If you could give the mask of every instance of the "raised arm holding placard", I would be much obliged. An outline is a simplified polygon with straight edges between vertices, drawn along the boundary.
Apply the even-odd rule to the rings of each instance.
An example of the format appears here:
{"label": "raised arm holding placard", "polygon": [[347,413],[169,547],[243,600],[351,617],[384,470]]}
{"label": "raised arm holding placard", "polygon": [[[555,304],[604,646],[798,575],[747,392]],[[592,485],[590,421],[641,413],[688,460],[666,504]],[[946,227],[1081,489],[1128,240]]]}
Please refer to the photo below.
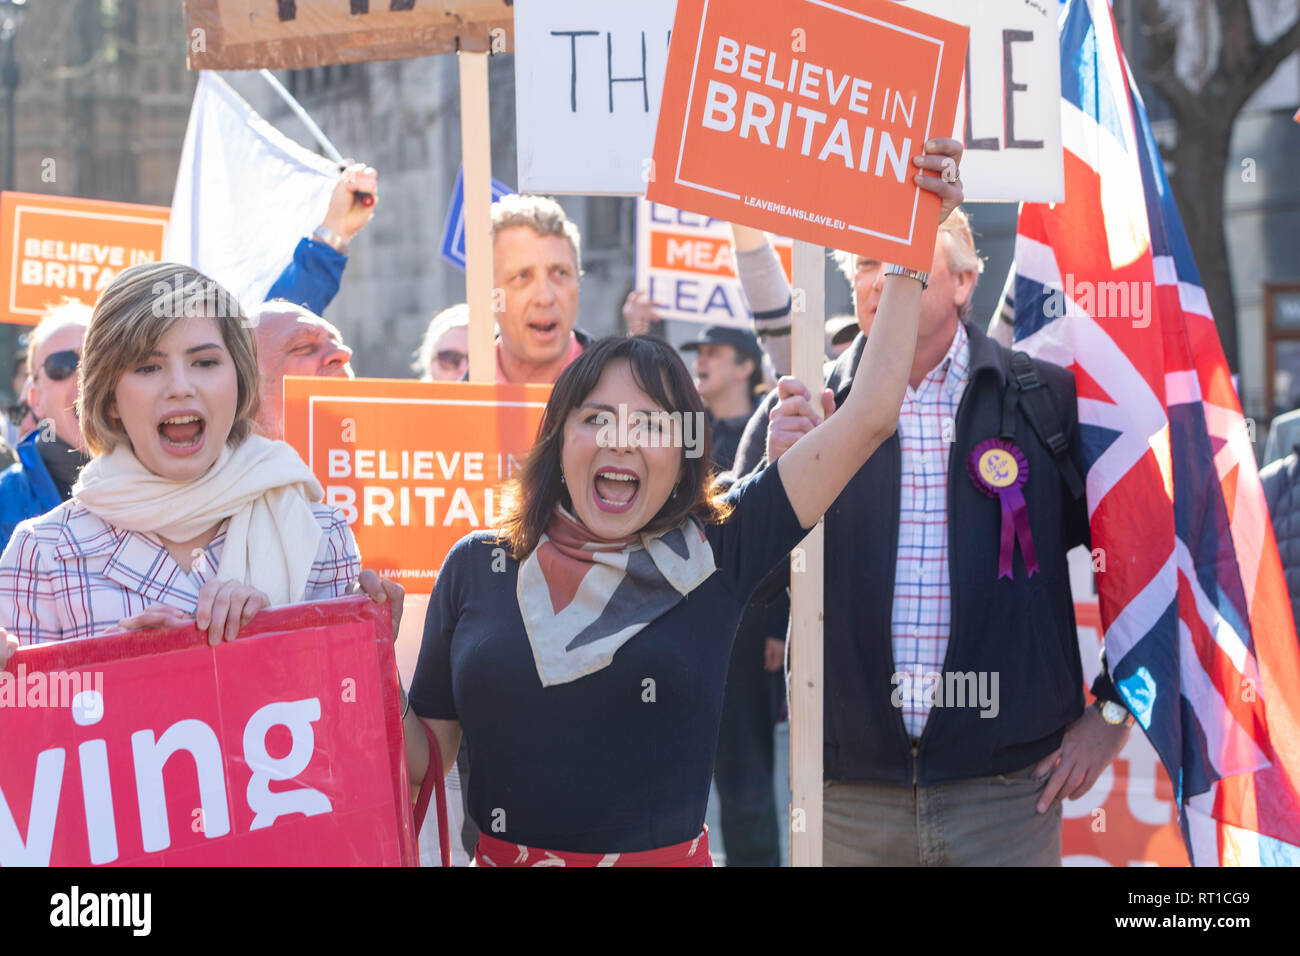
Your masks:
{"label": "raised arm holding placard", "polygon": [[[430,603],[421,657],[411,689],[412,709],[436,736],[445,759],[465,732],[477,767],[469,782],[469,812],[483,833],[478,850],[480,864],[506,866],[561,859],[569,865],[707,865],[707,837],[701,832],[732,636],[753,588],[821,516],[842,486],[892,429],[915,345],[921,285],[910,277],[887,279],[879,328],[848,410],[806,438],[775,471],[719,495],[709,480],[709,441],[688,448],[678,427],[704,410],[683,362],[668,344],[646,336],[595,342],[559,376],[501,533],[476,533],[461,540],[447,557]],[[947,214],[961,200],[960,184],[927,174],[960,157],[961,146],[948,139],[918,163],[918,181]],[[407,733],[407,756],[413,782],[430,771],[427,745],[420,734]],[[648,416],[639,429],[625,427],[637,416]]]}

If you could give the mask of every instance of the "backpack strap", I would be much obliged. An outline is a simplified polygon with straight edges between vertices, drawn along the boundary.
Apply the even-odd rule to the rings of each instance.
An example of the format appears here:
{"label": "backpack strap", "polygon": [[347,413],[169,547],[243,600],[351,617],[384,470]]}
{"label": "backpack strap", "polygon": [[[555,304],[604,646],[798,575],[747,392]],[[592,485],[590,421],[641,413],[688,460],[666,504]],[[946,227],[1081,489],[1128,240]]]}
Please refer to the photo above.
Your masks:
{"label": "backpack strap", "polygon": [[1014,441],[1016,430],[1016,411],[1019,404],[1020,394],[1020,386],[1013,376],[1009,381],[1008,385],[1003,394],[1001,426],[1000,431],[1000,438],[1009,441]]}
{"label": "backpack strap", "polygon": [[[1007,398],[1014,392],[1032,429],[1051,454],[1061,475],[1074,499],[1082,498],[1085,490],[1084,483],[1069,453],[1070,447],[1050,395],[1041,381],[1030,357],[1022,352],[1013,350],[1010,363],[1012,373]],[[1007,428],[1006,402],[1004,398],[1003,431]]]}

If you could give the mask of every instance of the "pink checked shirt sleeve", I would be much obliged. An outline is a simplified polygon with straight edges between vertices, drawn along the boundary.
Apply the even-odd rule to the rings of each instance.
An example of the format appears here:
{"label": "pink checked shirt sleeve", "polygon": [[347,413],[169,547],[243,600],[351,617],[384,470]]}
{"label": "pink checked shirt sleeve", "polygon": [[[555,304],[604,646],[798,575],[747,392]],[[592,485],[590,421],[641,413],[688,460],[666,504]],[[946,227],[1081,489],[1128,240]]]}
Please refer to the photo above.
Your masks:
{"label": "pink checked shirt sleeve", "polygon": [[[223,528],[188,572],[179,567],[156,538],[112,527],[73,500],[43,516],[20,525],[0,559],[0,624],[25,644],[99,636],[125,619],[155,604],[165,604],[193,614],[201,586],[215,575],[226,536]],[[352,534],[341,512],[320,504],[311,506],[322,533],[302,601],[317,601],[342,596],[360,574],[360,557]]]}
{"label": "pink checked shirt sleeve", "polygon": [[313,506],[314,515],[324,531],[309,578],[303,600],[307,602],[322,600],[343,596],[352,583],[356,581],[361,571],[361,560],[354,537],[342,512],[329,506],[318,504]]}
{"label": "pink checked shirt sleeve", "polygon": [[61,639],[63,634],[59,623],[61,619],[55,598],[55,571],[43,562],[35,532],[25,523],[17,528],[0,558],[0,626],[18,638],[22,645]]}

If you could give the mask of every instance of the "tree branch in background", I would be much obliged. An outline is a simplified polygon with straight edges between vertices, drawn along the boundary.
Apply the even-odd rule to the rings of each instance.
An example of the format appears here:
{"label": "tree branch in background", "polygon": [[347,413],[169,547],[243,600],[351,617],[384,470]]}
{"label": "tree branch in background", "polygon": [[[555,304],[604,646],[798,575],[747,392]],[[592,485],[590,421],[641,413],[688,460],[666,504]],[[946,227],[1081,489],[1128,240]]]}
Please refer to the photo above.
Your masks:
{"label": "tree branch in background", "polygon": [[[1196,5],[1180,0],[1139,0],[1138,9],[1147,43],[1147,55],[1138,76],[1165,100],[1177,126],[1177,147],[1166,156],[1173,167],[1170,180],[1231,370],[1239,373],[1237,316],[1224,223],[1224,200],[1231,139],[1236,118],[1252,96],[1300,46],[1300,17],[1270,43],[1261,43],[1249,0],[1195,0]],[[1208,29],[1218,22],[1218,48],[1199,88],[1193,88],[1176,72],[1179,42],[1189,31],[1179,31],[1179,13],[1187,20],[1200,22]],[[1205,36],[1207,56],[1214,46]]]}

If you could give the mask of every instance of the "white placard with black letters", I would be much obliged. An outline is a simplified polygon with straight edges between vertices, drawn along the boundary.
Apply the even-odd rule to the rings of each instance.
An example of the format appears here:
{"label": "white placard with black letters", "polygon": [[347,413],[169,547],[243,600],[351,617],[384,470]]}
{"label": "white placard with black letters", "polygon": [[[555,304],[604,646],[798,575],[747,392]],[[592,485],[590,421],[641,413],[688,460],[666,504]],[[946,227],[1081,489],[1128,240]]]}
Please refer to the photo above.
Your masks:
{"label": "white placard with black letters", "polygon": [[640,195],[653,172],[652,155],[676,0],[515,0],[515,66],[519,187],[522,192]]}
{"label": "white placard with black letters", "polygon": [[914,8],[970,27],[967,68],[954,136],[966,144],[960,171],[966,200],[1055,202],[1064,200],[1064,177],[1061,132],[1061,100],[1058,19],[1060,4],[1055,0],[899,0]]}

